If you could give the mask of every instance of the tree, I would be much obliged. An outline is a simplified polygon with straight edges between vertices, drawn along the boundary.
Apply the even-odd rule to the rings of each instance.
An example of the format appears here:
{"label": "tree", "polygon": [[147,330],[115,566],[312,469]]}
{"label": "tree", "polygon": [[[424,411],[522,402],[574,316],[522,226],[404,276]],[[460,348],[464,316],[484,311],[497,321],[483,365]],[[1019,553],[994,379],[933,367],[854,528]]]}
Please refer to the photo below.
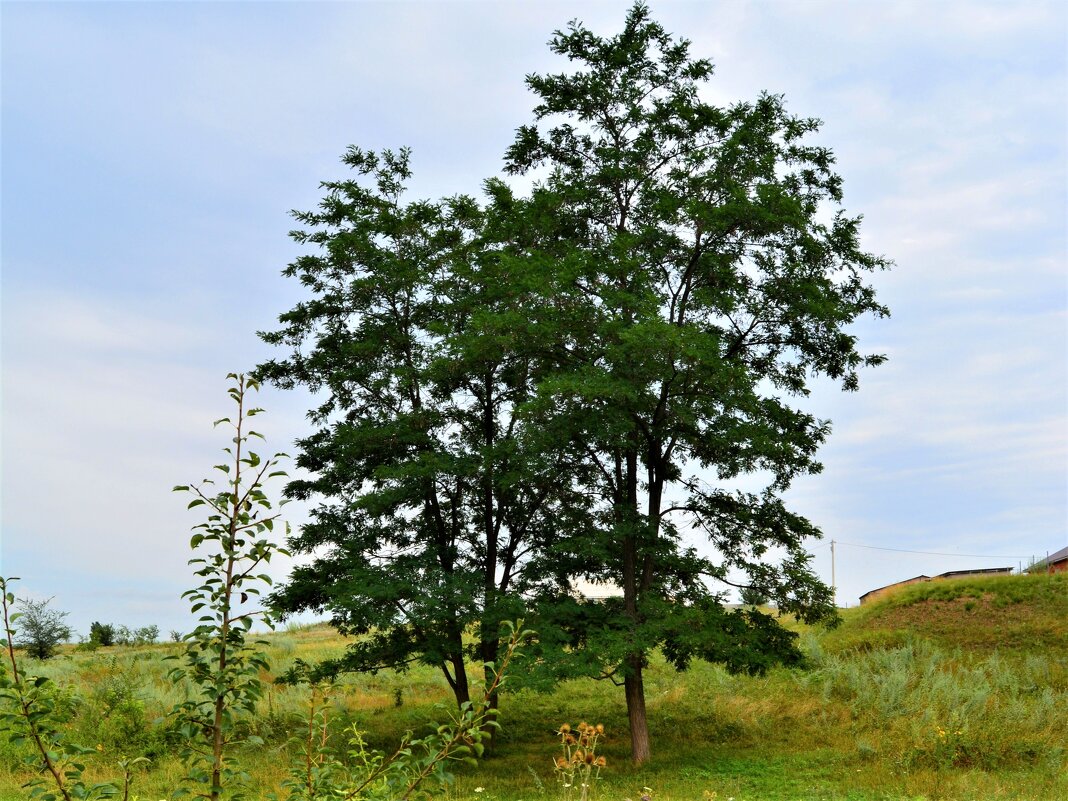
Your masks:
{"label": "tree", "polygon": [[[521,616],[524,602],[542,579],[530,559],[561,527],[574,526],[585,507],[567,475],[575,454],[556,444],[551,430],[518,414],[532,395],[536,377],[529,359],[514,343],[524,295],[534,292],[505,270],[490,233],[498,223],[468,197],[410,202],[403,197],[410,172],[408,151],[374,153],[351,147],[342,161],[354,171],[352,179],[324,184],[327,193],[318,210],[294,214],[306,230],[294,232],[296,241],[313,249],[285,269],[311,296],[280,317],[281,329],[260,335],[269,343],[289,348],[290,356],[259,365],[257,374],[283,388],[306,385],[323,401],[309,414],[316,431],[298,442],[297,464],[312,475],[287,485],[290,498],[324,498],[289,549],[316,557],[296,570],[272,599],[279,611],[327,610],[341,632],[368,635],[349,648],[345,658],[323,665],[323,672],[401,668],[417,660],[440,668],[460,705],[472,698],[465,658],[475,655],[482,664],[498,662],[503,621]],[[465,648],[463,637],[466,626],[478,629],[477,654]]]}
{"label": "tree", "polygon": [[752,586],[745,586],[740,589],[739,593],[741,602],[744,605],[755,607],[766,605],[770,599],[759,588]]}
{"label": "tree", "polygon": [[[305,385],[322,400],[310,415],[316,431],[299,442],[298,464],[312,475],[287,486],[290,497],[324,499],[291,548],[317,557],[273,597],[281,611],[329,610],[341,631],[373,635],[353,647],[335,669],[402,667],[417,659],[440,668],[462,704],[469,696],[462,631],[476,625],[483,662],[499,648],[499,621],[536,604],[540,646],[555,657],[541,662],[618,681],[625,687],[635,760],[650,755],[642,677],[648,651],[659,646],[680,670],[696,657],[755,672],[801,658],[791,634],[756,609],[725,611],[723,586],[750,586],[808,622],[834,617],[829,589],[812,574],[802,543],[819,529],[787,509],[780,496],[798,476],[820,471],[815,455],[830,425],[792,404],[817,375],[856,389],[858,369],[883,361],[860,353],[847,327],[862,314],[885,315],[865,277],[889,263],[859,248],[859,221],[837,208],[842,193],[830,150],[805,142],[819,122],[790,116],[777,95],[718,109],[699,97],[712,65],[688,55],[688,43],[669,36],[640,4],[631,8],[621,35],[603,40],[575,22],[551,46],[577,65],[573,72],[527,79],[541,102],[506,154],[507,172],[545,177],[521,198],[501,180],[488,181],[486,207],[467,197],[407,203],[408,151],[374,154],[352,147],[344,158],[356,177],[328,184],[319,210],[300,213],[296,241],[313,249],[286,269],[311,294],[262,337],[291,355],[259,366],[259,375],[283,388]],[[616,582],[624,591],[620,600],[583,604],[568,591],[574,577]],[[764,490],[742,493],[731,483],[747,473],[767,476]],[[705,534],[710,547],[685,547],[688,534]]]}
{"label": "tree", "polygon": [[115,642],[115,628],[113,624],[105,624],[95,621],[91,623],[89,634],[89,642],[100,647],[107,647],[112,646]]}
{"label": "tree", "polygon": [[45,660],[54,656],[57,646],[71,638],[72,632],[71,628],[63,622],[69,613],[48,608],[53,598],[40,601],[21,599],[16,603],[21,610],[18,614],[19,626],[17,640],[17,644],[25,649],[28,655],[36,659]]}
{"label": "tree", "polygon": [[[248,635],[255,622],[272,627],[270,614],[245,606],[273,582],[263,570],[275,554],[289,555],[270,540],[279,517],[265,491],[267,481],[287,474],[277,468],[284,453],[264,458],[252,449],[252,439],[264,437],[251,428],[251,418],[264,410],[249,406],[249,392],[259,390],[259,383],[241,374],[230,374],[228,393],[235,406],[235,416],[214,421],[233,430],[224,463],[214,465],[215,477],[196,484],[174,486],[174,491],[193,495],[186,508],[204,507],[207,519],[194,527],[189,546],[196,556],[188,561],[201,584],[181,594],[190,604],[190,612],[198,614],[196,628],[184,637],[184,653],[167,657],[182,660],[182,666],[171,670],[168,677],[186,690],[185,699],[173,708],[183,739],[182,757],[187,767],[186,781],[192,783],[197,799],[245,799],[249,777],[232,754],[240,744],[262,744],[262,739],[251,733],[248,724],[267,685],[262,676],[270,669],[262,640],[249,641]],[[159,628],[150,626],[125,635],[131,642],[156,640]]]}
{"label": "tree", "polygon": [[[863,314],[885,315],[865,277],[889,263],[859,248],[859,220],[840,210],[841,184],[828,149],[805,142],[820,122],[791,116],[778,95],[719,109],[702,99],[701,88],[713,73],[710,62],[690,58],[687,41],[673,38],[637,3],[618,36],[599,38],[576,21],[553,37],[550,47],[575,65],[568,73],[529,76],[527,83],[538,99],[534,123],[520,128],[507,154],[507,172],[542,177],[523,201],[498,186],[497,205],[526,207],[520,217],[541,226],[520,255],[541,268],[543,295],[525,306],[542,366],[535,404],[585,457],[588,494],[600,500],[598,529],[576,528],[550,555],[561,584],[568,574],[615,582],[624,590],[622,600],[592,605],[559,598],[549,605],[577,660],[624,685],[635,761],[650,756],[642,675],[648,652],[658,645],[680,669],[695,657],[724,662],[730,669],[755,671],[800,658],[791,635],[758,610],[724,611],[720,586],[752,586],[775,601],[781,611],[812,621],[833,617],[830,591],[811,571],[802,542],[820,533],[810,522],[788,510],[780,497],[795,477],[820,471],[815,452],[829,433],[829,424],[790,404],[816,375],[838,380],[845,390],[857,389],[858,368],[880,364],[882,356],[861,354],[847,326]],[[769,478],[764,491],[740,493],[731,482],[753,472]],[[705,534],[710,548],[686,548],[681,538],[685,532]]]}

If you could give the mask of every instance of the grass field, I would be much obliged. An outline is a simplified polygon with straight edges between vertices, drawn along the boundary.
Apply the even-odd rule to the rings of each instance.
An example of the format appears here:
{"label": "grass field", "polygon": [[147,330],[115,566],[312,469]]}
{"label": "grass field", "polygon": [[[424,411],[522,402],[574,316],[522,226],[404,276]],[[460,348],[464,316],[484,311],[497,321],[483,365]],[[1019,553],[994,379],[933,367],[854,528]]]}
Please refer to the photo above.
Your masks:
{"label": "grass field", "polygon": [[[763,677],[731,676],[718,667],[699,664],[681,675],[655,657],[646,678],[654,759],[638,770],[629,764],[623,691],[607,683],[569,681],[548,695],[517,689],[503,698],[498,750],[476,769],[464,768],[444,794],[446,798],[486,801],[537,801],[564,797],[554,777],[555,730],[562,722],[601,722],[608,729],[598,798],[664,801],[795,801],[799,799],[916,800],[1068,799],[1068,575],[935,582],[911,586],[875,605],[845,611],[843,627],[829,632],[797,626],[810,664],[803,670],[776,670]],[[100,748],[91,772],[102,779],[114,775],[113,762],[125,755],[147,754],[153,761],[138,777],[133,792],[143,801],[167,797],[182,775],[163,717],[182,694],[166,680],[164,657],[178,646],[163,645],[136,649],[107,648],[92,652],[69,652],[30,669],[50,676],[64,689],[65,710],[75,741]],[[372,747],[387,749],[408,729],[419,729],[441,714],[434,707],[451,699],[442,676],[427,667],[408,672],[346,677],[334,699],[332,713],[339,731],[352,723],[365,732]],[[306,705],[306,690],[273,686],[252,724],[266,745],[248,750],[243,759],[263,799],[284,778],[290,756],[287,741]],[[311,662],[340,652],[346,642],[325,626],[284,630],[268,636],[275,675],[300,658]],[[5,743],[0,749],[0,799],[25,798],[18,750]]]}

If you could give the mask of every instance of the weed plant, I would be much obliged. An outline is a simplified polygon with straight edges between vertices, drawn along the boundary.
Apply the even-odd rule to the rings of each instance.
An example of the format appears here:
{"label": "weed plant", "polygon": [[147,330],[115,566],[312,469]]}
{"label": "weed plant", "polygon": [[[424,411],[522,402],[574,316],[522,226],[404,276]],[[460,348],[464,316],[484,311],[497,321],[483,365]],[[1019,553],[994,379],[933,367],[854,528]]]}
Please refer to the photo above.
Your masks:
{"label": "weed plant", "polygon": [[606,757],[597,753],[599,743],[605,732],[604,724],[592,725],[582,721],[573,730],[569,723],[562,724],[557,732],[560,742],[560,755],[556,758],[554,768],[564,801],[588,801],[595,796],[601,769],[607,765]]}
{"label": "weed plant", "polygon": [[986,658],[967,657],[959,651],[950,653],[920,639],[902,647],[828,656],[811,647],[808,654],[818,662],[817,670],[799,677],[802,683],[818,689],[826,702],[843,702],[849,709],[852,729],[865,733],[865,742],[881,741],[896,750],[896,762],[905,771],[921,766],[941,768],[958,767],[987,769],[1062,763],[1065,750],[1065,694],[1047,685],[1052,672],[1051,658],[1034,654],[1011,662],[996,653]]}

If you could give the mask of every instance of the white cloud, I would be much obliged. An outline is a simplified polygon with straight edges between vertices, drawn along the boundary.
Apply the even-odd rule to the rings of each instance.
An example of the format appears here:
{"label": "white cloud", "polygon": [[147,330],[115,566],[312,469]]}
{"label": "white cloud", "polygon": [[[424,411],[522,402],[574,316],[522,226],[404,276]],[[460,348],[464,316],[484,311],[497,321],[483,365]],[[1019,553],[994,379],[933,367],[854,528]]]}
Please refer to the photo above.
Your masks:
{"label": "white cloud", "polygon": [[[225,371],[203,355],[218,333],[203,329],[203,321],[183,322],[173,316],[162,318],[110,301],[54,294],[5,294],[4,423],[4,568],[22,573],[31,592],[57,594],[57,608],[73,609],[75,627],[86,628],[86,616],[129,622],[118,610],[141,620],[182,628],[186,614],[178,596],[187,583],[188,529],[200,518],[184,511],[187,499],[171,492],[172,485],[197,481],[207,476],[227,442],[225,431],[211,429],[211,421],[231,411],[223,379]],[[269,391],[282,412],[261,419],[273,450],[286,450],[303,425],[298,410]],[[306,515],[301,505],[286,505],[286,518],[299,525]],[[290,562],[279,558],[268,572],[283,579]]]}

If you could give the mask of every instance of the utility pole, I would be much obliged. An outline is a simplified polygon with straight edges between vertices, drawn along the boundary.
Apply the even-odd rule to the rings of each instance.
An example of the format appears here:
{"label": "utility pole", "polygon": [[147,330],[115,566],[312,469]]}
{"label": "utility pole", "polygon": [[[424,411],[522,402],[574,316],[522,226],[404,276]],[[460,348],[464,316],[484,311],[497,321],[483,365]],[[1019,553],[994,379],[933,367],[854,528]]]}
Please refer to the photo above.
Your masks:
{"label": "utility pole", "polygon": [[835,541],[832,539],[830,542],[832,576],[832,598],[835,606],[837,607],[836,592],[835,561]]}

